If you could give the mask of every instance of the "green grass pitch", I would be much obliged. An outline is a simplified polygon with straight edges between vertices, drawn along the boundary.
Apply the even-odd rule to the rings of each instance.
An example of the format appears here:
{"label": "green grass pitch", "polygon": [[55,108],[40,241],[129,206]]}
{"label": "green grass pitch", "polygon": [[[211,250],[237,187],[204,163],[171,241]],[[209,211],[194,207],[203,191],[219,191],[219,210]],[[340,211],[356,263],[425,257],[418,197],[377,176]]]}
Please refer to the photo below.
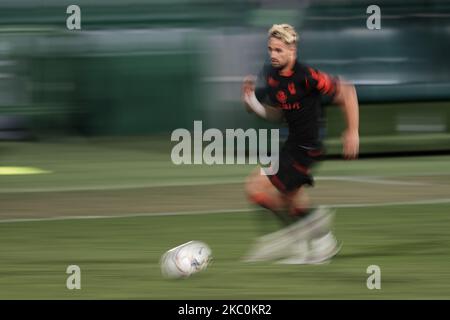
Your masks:
{"label": "green grass pitch", "polygon": [[[136,145],[113,141],[79,141],[70,143],[0,144],[1,166],[32,166],[51,172],[46,174],[0,176],[0,299],[450,299],[450,178],[450,156],[325,162],[317,171],[317,187],[310,191],[318,202],[337,206],[337,212],[334,232],[343,245],[341,252],[329,264],[314,266],[279,265],[272,262],[248,264],[241,261],[255,237],[275,228],[277,222],[264,211],[250,208],[242,193],[242,181],[253,166],[176,167],[171,164],[163,147],[149,149],[144,141]],[[158,260],[165,251],[184,242],[195,239],[206,242],[213,250],[213,262],[207,270],[184,280],[167,280],[161,277]],[[81,290],[68,290],[66,269],[70,264],[81,267]],[[378,265],[381,269],[381,290],[369,290],[366,285],[369,265]]]}

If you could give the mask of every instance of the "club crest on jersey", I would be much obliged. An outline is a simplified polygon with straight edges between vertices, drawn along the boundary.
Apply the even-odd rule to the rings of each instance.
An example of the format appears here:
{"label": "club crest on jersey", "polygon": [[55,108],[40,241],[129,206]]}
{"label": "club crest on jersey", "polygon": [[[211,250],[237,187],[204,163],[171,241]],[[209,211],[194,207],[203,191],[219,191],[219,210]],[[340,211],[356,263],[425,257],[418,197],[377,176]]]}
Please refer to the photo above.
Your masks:
{"label": "club crest on jersey", "polygon": [[285,92],[281,90],[277,92],[276,97],[278,101],[282,104],[286,103],[287,99],[287,96]]}
{"label": "club crest on jersey", "polygon": [[291,95],[295,95],[296,93],[296,89],[294,83],[292,83],[292,82],[288,84],[288,89]]}
{"label": "club crest on jersey", "polygon": [[271,77],[270,78],[269,76],[268,81],[269,86],[273,87],[277,87],[279,85],[279,81],[277,81]]}

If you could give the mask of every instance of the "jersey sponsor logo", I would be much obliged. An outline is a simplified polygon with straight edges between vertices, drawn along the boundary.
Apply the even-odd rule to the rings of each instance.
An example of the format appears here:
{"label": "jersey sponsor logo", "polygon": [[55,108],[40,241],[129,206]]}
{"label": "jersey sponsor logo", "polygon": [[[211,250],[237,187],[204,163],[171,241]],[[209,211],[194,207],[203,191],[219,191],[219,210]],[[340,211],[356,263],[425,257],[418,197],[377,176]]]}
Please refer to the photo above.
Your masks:
{"label": "jersey sponsor logo", "polygon": [[288,89],[291,95],[295,95],[296,93],[296,89],[294,83],[292,83],[292,82],[288,84]]}
{"label": "jersey sponsor logo", "polygon": [[280,105],[281,109],[286,110],[297,110],[301,108],[301,106],[299,102],[294,102],[296,103],[283,103]]}
{"label": "jersey sponsor logo", "polygon": [[277,81],[271,77],[269,77],[267,81],[268,81],[269,86],[273,87],[277,87],[279,85],[279,81]]}
{"label": "jersey sponsor logo", "polygon": [[279,90],[276,95],[277,100],[282,104],[285,104],[287,100],[287,96],[285,92],[281,90]]}

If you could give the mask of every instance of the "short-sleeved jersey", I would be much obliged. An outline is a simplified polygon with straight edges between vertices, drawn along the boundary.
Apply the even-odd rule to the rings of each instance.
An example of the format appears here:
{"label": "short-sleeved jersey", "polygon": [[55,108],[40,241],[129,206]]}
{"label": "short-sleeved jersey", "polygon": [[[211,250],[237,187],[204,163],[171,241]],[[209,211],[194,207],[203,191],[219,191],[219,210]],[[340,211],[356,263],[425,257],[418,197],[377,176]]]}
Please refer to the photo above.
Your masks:
{"label": "short-sleeved jersey", "polygon": [[278,70],[270,65],[266,65],[258,77],[257,85],[255,93],[259,101],[282,109],[289,128],[289,134],[287,142],[308,148],[320,148],[322,144],[320,132],[324,116],[323,103],[325,97],[331,101],[337,92],[337,79],[325,73],[296,62],[293,69],[289,75],[280,75]]}

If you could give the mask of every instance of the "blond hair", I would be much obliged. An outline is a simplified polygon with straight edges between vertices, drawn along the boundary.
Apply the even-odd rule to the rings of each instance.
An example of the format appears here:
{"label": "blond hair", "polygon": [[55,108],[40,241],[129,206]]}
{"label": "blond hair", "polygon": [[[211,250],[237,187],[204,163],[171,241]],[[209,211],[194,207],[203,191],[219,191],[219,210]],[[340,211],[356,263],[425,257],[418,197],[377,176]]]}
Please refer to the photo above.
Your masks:
{"label": "blond hair", "polygon": [[296,31],[295,30],[291,25],[287,24],[274,24],[270,29],[268,32],[268,36],[269,38],[273,37],[282,41],[286,44],[290,45],[292,44],[296,44],[298,40],[298,36]]}

